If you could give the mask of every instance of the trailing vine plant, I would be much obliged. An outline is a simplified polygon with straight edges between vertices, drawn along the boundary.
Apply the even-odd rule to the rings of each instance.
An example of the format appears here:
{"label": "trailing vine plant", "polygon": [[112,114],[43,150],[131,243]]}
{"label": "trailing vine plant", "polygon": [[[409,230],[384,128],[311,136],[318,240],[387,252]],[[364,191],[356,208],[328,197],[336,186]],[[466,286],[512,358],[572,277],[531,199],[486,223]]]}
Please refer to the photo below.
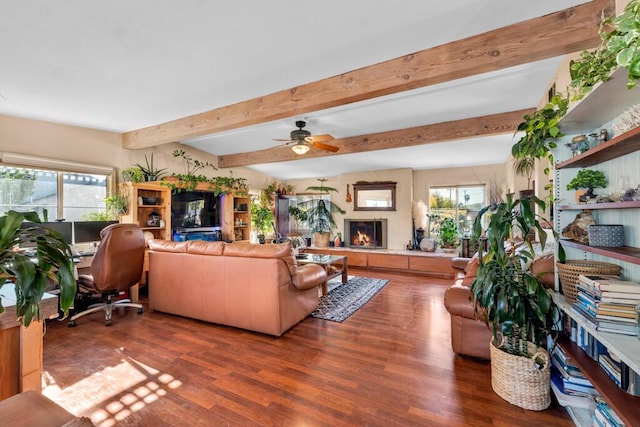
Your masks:
{"label": "trailing vine plant", "polygon": [[183,150],[174,150],[171,155],[175,158],[181,158],[184,160],[186,173],[182,174],[173,173],[169,179],[163,178],[162,185],[171,188],[173,192],[192,191],[201,184],[207,184],[206,189],[213,192],[216,195],[234,193],[241,196],[248,194],[248,186],[245,178],[233,177],[231,171],[231,176],[217,176],[210,178],[199,172],[206,168],[217,170],[217,167],[212,163],[195,159]]}
{"label": "trailing vine plant", "polygon": [[[530,157],[537,159],[547,158],[550,164],[553,164],[552,150],[557,147],[557,140],[563,136],[559,126],[559,121],[567,112],[570,100],[580,100],[593,89],[596,84],[607,81],[618,66],[628,69],[628,88],[635,86],[640,78],[640,0],[631,0],[619,16],[607,16],[603,13],[599,31],[602,42],[594,51],[583,51],[578,60],[570,62],[571,83],[566,94],[554,95],[546,105],[532,114],[524,116],[524,121],[518,125],[517,132],[526,132],[512,147],[512,154],[515,159]],[[544,171],[547,176],[551,170],[548,166]]]}

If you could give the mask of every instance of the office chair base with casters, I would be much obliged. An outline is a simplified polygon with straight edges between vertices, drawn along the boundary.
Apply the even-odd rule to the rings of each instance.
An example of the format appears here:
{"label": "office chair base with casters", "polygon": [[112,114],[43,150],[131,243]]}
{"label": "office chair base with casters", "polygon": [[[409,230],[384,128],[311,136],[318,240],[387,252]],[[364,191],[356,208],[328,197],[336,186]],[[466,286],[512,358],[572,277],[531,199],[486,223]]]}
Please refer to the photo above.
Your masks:
{"label": "office chair base with casters", "polygon": [[114,308],[123,307],[127,307],[138,308],[137,313],[141,315],[144,311],[142,304],[134,303],[127,299],[124,299],[113,302],[111,293],[106,295],[106,302],[93,304],[85,310],[71,316],[68,323],[68,327],[76,327],[76,319],[77,319],[86,315],[103,310],[105,313],[105,326],[112,326],[112,312]]}

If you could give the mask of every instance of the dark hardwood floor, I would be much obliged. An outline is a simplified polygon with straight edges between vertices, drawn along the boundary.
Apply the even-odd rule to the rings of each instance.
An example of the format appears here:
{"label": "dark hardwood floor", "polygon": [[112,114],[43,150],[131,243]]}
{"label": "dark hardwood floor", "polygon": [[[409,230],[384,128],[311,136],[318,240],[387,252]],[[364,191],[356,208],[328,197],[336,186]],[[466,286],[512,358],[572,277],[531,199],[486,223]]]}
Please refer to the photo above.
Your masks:
{"label": "dark hardwood floor", "polygon": [[112,327],[105,327],[100,313],[79,319],[77,328],[67,328],[66,322],[48,322],[44,342],[45,394],[72,413],[90,417],[96,425],[181,426],[271,425],[276,426],[411,426],[568,426],[573,425],[563,409],[555,401],[550,409],[540,412],[527,411],[511,405],[492,392],[490,382],[490,364],[455,356],[450,347],[449,317],[443,305],[443,293],[449,281],[405,274],[354,270],[350,274],[391,279],[390,283],[359,311],[341,324],[307,317],[279,339],[255,333],[149,311],[139,316],[133,309],[115,310]]}

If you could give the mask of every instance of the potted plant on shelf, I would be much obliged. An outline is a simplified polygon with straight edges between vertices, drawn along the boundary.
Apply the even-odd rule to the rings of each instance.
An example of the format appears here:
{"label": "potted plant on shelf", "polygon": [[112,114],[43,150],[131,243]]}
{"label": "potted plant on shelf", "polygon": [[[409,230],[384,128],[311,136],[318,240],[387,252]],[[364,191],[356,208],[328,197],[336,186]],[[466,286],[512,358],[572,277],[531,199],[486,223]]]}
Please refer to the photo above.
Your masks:
{"label": "potted plant on shelf", "polygon": [[513,169],[516,175],[522,176],[527,178],[527,186],[526,190],[520,190],[519,194],[521,198],[524,198],[535,194],[535,190],[531,188],[531,184],[533,176],[535,169],[535,163],[536,159],[531,155],[525,155],[522,157],[514,158]]}
{"label": "potted plant on shelf", "polygon": [[[40,224],[39,216],[34,212],[21,213],[14,211],[9,211],[6,215],[0,216],[0,284],[8,280],[14,283],[16,299],[16,319],[26,327],[34,320],[39,321],[42,317],[40,303],[49,281],[57,282],[60,288],[59,305],[66,316],[74,301],[76,290],[71,250],[60,234],[48,228],[40,227],[21,228],[22,224],[25,220]],[[15,249],[19,246],[35,246],[35,254],[22,252]],[[5,311],[0,296],[0,313]]]}
{"label": "potted plant on shelf", "polygon": [[[314,245],[317,247],[328,247],[330,238],[331,229],[337,227],[332,214],[338,212],[343,214],[347,213],[333,202],[329,200],[320,199],[307,201],[300,204],[301,207],[306,210],[307,216],[307,220],[314,238]],[[328,179],[317,179],[321,182],[319,186],[310,186],[305,189],[308,191],[317,191],[322,195],[332,192],[338,192],[336,188],[324,186],[324,182]]]}
{"label": "potted plant on shelf", "polygon": [[126,214],[128,210],[127,195],[122,193],[126,191],[126,187],[121,184],[122,190],[117,192],[112,195],[107,197],[104,199],[106,206],[111,218],[114,218]]}
{"label": "potted plant on shelf", "polygon": [[603,188],[607,186],[607,179],[602,171],[587,169],[583,169],[578,172],[577,176],[570,181],[566,186],[567,190],[572,190],[587,189],[582,194],[576,193],[576,201],[584,203],[589,201],[597,196],[592,192],[596,188]]}
{"label": "potted plant on shelf", "polygon": [[454,219],[449,217],[444,218],[440,224],[440,236],[441,244],[442,248],[446,251],[452,251],[458,246],[460,237],[458,228]]}
{"label": "potted plant on shelf", "polygon": [[[479,259],[478,275],[471,286],[473,303],[478,315],[494,333],[491,342],[492,387],[496,393],[509,402],[526,409],[539,410],[547,408],[550,403],[550,378],[549,355],[542,347],[551,331],[556,314],[556,307],[540,279],[544,274],[535,275],[525,267],[535,258],[532,242],[528,237],[538,231],[542,248],[546,243],[546,235],[530,202],[545,210],[546,203],[535,196],[522,200],[513,198],[513,194],[508,194],[505,201],[487,206],[480,211],[474,222],[473,237],[475,241],[484,236],[487,240],[487,250]],[[483,219],[486,215],[490,217],[488,226],[483,229]],[[517,237],[524,239],[518,243]]]}
{"label": "potted plant on shelf", "polygon": [[144,181],[155,181],[159,180],[166,170],[166,168],[161,169],[157,169],[154,167],[153,154],[152,152],[149,160],[145,154],[145,159],[146,167],[138,163],[136,165],[142,173]]}
{"label": "potted plant on shelf", "polygon": [[121,173],[124,182],[128,182],[137,183],[142,182],[144,177],[142,171],[139,167],[135,166],[136,167],[130,167],[122,170]]}

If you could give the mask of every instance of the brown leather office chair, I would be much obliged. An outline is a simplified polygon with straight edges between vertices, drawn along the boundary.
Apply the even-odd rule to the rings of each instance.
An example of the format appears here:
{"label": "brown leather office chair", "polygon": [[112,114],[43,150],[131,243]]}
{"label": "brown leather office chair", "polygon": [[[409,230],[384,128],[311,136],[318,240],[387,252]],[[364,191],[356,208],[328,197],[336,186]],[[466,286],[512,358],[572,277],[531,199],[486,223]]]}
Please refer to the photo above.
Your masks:
{"label": "brown leather office chair", "polygon": [[92,261],[90,275],[80,275],[78,279],[78,293],[100,294],[105,302],[91,305],[88,309],[73,315],[69,320],[68,327],[76,326],[76,319],[103,309],[105,313],[105,325],[110,327],[113,307],[123,306],[137,308],[140,315],[143,311],[143,305],[136,303],[132,303],[128,299],[113,301],[113,297],[124,291],[128,292],[130,287],[138,283],[142,275],[144,258],[145,243],[142,230],[137,224],[113,224],[104,228],[100,233],[101,241]]}

